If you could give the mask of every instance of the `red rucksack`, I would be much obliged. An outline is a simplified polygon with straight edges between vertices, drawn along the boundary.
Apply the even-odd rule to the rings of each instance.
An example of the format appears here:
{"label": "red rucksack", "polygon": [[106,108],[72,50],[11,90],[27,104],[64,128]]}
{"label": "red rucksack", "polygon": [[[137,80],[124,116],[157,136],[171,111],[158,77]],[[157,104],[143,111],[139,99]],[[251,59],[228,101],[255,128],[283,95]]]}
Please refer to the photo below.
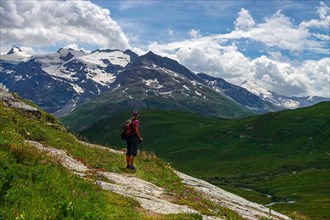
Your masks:
{"label": "red rucksack", "polygon": [[123,130],[121,134],[120,133],[121,138],[125,140],[129,140],[130,137],[134,136],[135,132],[133,126],[133,119],[129,119],[125,121],[123,125]]}

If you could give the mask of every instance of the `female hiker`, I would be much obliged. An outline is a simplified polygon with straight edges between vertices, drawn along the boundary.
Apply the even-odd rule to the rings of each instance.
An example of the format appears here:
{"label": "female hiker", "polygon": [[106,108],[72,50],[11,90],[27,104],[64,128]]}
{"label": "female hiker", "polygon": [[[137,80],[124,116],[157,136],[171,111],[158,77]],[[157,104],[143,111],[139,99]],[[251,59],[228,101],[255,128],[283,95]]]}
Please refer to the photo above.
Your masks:
{"label": "female hiker", "polygon": [[126,160],[127,164],[126,168],[130,169],[135,170],[134,163],[134,159],[137,154],[138,143],[141,143],[143,140],[140,133],[138,115],[139,117],[139,112],[136,110],[135,109],[132,113],[133,118],[132,116],[130,127],[131,127],[131,134],[129,138],[127,139],[126,144],[127,149],[126,156]]}

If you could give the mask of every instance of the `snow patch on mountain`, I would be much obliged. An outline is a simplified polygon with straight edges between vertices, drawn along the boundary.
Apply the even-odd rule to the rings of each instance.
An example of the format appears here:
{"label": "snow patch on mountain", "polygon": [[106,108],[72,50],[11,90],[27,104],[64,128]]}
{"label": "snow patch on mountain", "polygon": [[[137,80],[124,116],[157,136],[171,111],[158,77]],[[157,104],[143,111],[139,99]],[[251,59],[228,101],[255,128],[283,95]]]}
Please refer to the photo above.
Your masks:
{"label": "snow patch on mountain", "polygon": [[241,87],[246,89],[251,93],[257,96],[262,99],[262,100],[267,101],[271,103],[276,106],[282,106],[282,102],[281,104],[274,96],[273,98],[273,93],[264,88],[256,83],[253,83],[246,81],[240,85]]}
{"label": "snow patch on mountain", "polygon": [[152,80],[150,79],[147,80],[143,80],[143,82],[144,82],[146,86],[151,87],[154,89],[159,89],[164,87],[162,84],[161,86],[157,79]]}
{"label": "snow patch on mountain", "polygon": [[[89,63],[87,64],[81,61],[81,57],[86,57],[85,53],[81,51],[76,51],[65,49],[61,49],[60,51],[54,54],[49,55],[45,56],[36,56],[36,58],[42,66],[43,71],[44,71],[58,79],[60,78],[70,82],[77,82],[83,80],[77,76],[77,73],[81,72],[85,73],[83,78],[90,79],[99,84],[103,86],[109,87],[109,83],[110,84],[115,81],[116,77],[114,74],[107,73],[102,69],[97,67],[95,63],[97,64],[96,59],[94,64]],[[75,55],[72,59],[66,61],[60,58],[64,55],[66,56],[70,53]],[[77,89],[77,87],[73,88],[81,94],[81,89]]]}
{"label": "snow patch on mountain", "polygon": [[157,71],[160,72],[161,72],[169,76],[175,81],[179,83],[180,83],[180,80],[184,80],[185,78],[177,73],[173,71],[157,65],[152,63],[153,64],[150,64],[143,67],[147,69],[152,69]]}
{"label": "snow patch on mountain", "polygon": [[252,93],[260,97],[260,96],[264,98],[264,99],[268,98],[272,98],[272,93],[270,92],[266,89],[259,85],[255,83],[251,83],[247,81],[244,81],[240,86],[246,89]]}
{"label": "snow patch on mountain", "polygon": [[299,107],[300,103],[297,101],[291,99],[279,98],[281,101],[282,106],[289,109],[295,109]]}
{"label": "snow patch on mountain", "polygon": [[172,96],[172,91],[169,91],[165,92],[160,92],[159,94],[164,96],[165,98],[171,96]]}
{"label": "snow patch on mountain", "polygon": [[120,88],[121,86],[121,84],[119,84],[111,91],[114,91]]}
{"label": "snow patch on mountain", "polygon": [[253,94],[254,94],[262,99],[262,100],[267,101],[273,104],[273,105],[289,109],[295,109],[299,107],[300,106],[300,102],[292,99],[291,98],[279,95],[273,92],[271,92],[259,85],[258,84],[245,81],[240,85],[241,87],[246,89]]}
{"label": "snow patch on mountain", "polygon": [[202,94],[197,91],[195,91],[195,94],[199,96],[202,96]]}
{"label": "snow patch on mountain", "polygon": [[92,53],[78,58],[79,59],[85,62],[103,67],[106,67],[109,63],[107,62],[109,62],[114,65],[118,65],[124,67],[130,62],[130,56],[126,54],[121,51],[113,51],[109,52],[103,51],[97,51]]}
{"label": "snow patch on mountain", "polygon": [[70,48],[66,49],[68,48],[62,48],[58,50],[57,53],[58,54],[60,54],[60,57],[64,57],[68,55],[69,53],[75,57],[78,57],[86,55],[86,53],[80,50],[80,51],[75,50]]}
{"label": "snow patch on mountain", "polygon": [[183,85],[183,88],[189,91],[190,89],[185,85]]}
{"label": "snow patch on mountain", "polygon": [[96,82],[104,86],[110,87],[108,85],[114,82],[116,78],[115,74],[107,73],[103,70],[97,69],[95,69],[91,72],[95,74],[91,79]]}
{"label": "snow patch on mountain", "polygon": [[82,89],[79,85],[71,83],[70,83],[75,91],[79,94],[81,94],[85,92],[83,88]]}

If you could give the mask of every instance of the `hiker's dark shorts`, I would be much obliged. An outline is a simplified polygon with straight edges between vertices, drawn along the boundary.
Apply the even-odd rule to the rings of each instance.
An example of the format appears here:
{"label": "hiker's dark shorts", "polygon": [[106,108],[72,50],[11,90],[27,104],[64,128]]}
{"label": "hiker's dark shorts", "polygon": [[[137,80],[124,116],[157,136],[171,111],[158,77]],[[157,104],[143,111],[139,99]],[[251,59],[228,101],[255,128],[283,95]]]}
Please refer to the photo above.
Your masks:
{"label": "hiker's dark shorts", "polygon": [[126,145],[127,149],[126,156],[135,156],[137,155],[138,141],[138,137],[136,136],[131,137],[129,140],[128,140]]}

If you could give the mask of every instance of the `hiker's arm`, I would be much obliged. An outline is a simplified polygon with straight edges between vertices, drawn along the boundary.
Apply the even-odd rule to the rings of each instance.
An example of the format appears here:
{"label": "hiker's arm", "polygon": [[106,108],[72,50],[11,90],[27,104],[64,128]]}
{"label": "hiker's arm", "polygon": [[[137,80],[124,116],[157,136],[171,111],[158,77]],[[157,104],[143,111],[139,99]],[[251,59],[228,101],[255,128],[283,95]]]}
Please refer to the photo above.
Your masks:
{"label": "hiker's arm", "polygon": [[140,131],[138,127],[135,127],[135,132],[137,135],[139,140],[142,141],[143,141],[143,138],[141,136]]}

